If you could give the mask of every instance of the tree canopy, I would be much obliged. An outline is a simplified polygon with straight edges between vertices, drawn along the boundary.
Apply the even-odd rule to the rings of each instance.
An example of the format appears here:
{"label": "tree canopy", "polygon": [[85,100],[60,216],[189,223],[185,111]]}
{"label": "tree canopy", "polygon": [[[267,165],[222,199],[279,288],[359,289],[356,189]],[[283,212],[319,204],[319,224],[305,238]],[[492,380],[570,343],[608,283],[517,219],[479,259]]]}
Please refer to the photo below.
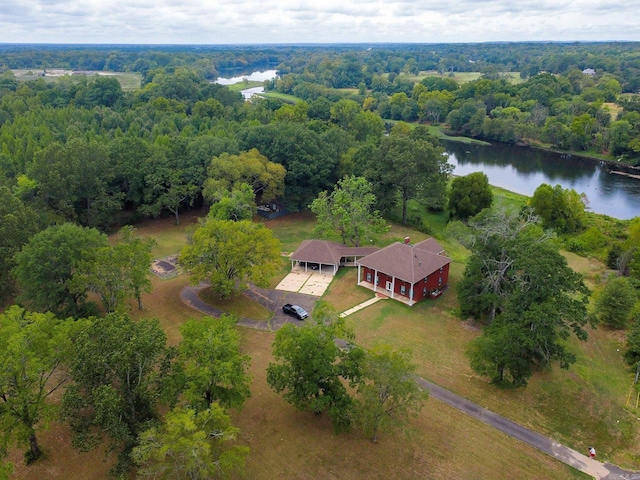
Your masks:
{"label": "tree canopy", "polygon": [[454,178],[451,184],[448,207],[449,213],[452,218],[464,220],[477,214],[484,209],[491,206],[493,199],[493,195],[488,181],[488,177],[482,172],[475,172],[465,176]]}
{"label": "tree canopy", "polygon": [[81,227],[71,223],[66,223],[59,225],[54,225],[34,235],[15,257],[16,266],[14,272],[23,299],[34,309],[40,311],[50,311],[67,315],[80,315],[83,310],[86,291],[73,288],[73,278],[76,270],[82,261],[89,261],[98,249],[107,245],[107,239],[105,235],[92,228]]}
{"label": "tree canopy", "polygon": [[363,177],[349,176],[339,181],[332,193],[323,192],[314,200],[310,206],[311,211],[317,215],[317,224],[314,231],[321,236],[329,235],[337,231],[340,235],[344,244],[350,243],[357,247],[362,245],[363,240],[371,239],[372,235],[386,231],[386,225],[379,212],[372,209],[376,202],[370,183]]}
{"label": "tree canopy", "polygon": [[270,387],[278,393],[282,393],[285,400],[299,410],[309,410],[317,414],[327,411],[337,432],[347,430],[351,424],[354,407],[354,401],[348,392],[344,382],[354,387],[359,381],[361,376],[360,363],[363,353],[362,349],[340,349],[334,339],[339,338],[347,339],[352,338],[353,333],[340,318],[325,305],[319,304],[313,312],[314,323],[300,328],[292,324],[286,324],[277,331],[273,346],[274,362],[270,363],[267,369],[267,381]]}
{"label": "tree canopy", "polygon": [[249,450],[246,446],[229,444],[236,439],[238,431],[231,423],[231,419],[218,404],[214,403],[205,410],[197,410],[183,407],[175,408],[166,414],[162,425],[153,427],[141,433],[139,444],[132,451],[132,457],[135,463],[141,467],[138,474],[155,478],[159,476],[166,478],[188,478],[192,480],[208,480],[214,478],[227,478],[232,472],[241,472]]}
{"label": "tree canopy", "polygon": [[565,340],[573,333],[579,339],[584,340],[588,337],[584,326],[592,320],[587,311],[589,292],[580,275],[571,269],[554,244],[534,224],[512,215],[506,217],[488,216],[480,229],[476,230],[471,257],[457,292],[462,311],[479,318],[483,314],[489,314],[490,323],[479,337],[470,343],[469,352],[472,368],[479,373],[487,376],[497,383],[506,383],[517,386],[525,384],[536,368],[549,368],[553,362],[558,362],[563,369],[575,361],[575,355],[566,347]]}
{"label": "tree canopy", "polygon": [[210,219],[194,232],[191,244],[183,248],[180,255],[180,262],[191,274],[193,282],[208,281],[213,292],[221,298],[227,298],[240,292],[247,287],[248,281],[265,287],[280,265],[280,243],[264,225],[245,220],[237,221]]}
{"label": "tree canopy", "polygon": [[97,294],[101,301],[104,312],[109,313],[120,310],[124,307],[127,298],[137,298],[139,307],[142,308],[141,293],[151,291],[151,283],[148,278],[149,270],[152,261],[151,248],[156,242],[152,239],[143,239],[134,237],[134,227],[126,226],[120,231],[120,237],[116,243],[100,247],[81,260],[73,275],[72,289],[80,293],[91,291]]}
{"label": "tree canopy", "polygon": [[531,206],[537,215],[539,215],[545,228],[552,228],[559,233],[569,233],[578,231],[582,229],[584,225],[585,215],[585,205],[581,196],[574,190],[563,189],[559,184],[553,187],[547,184],[541,184],[536,190],[530,201]]}
{"label": "tree canopy", "polygon": [[113,470],[114,474],[125,474],[132,466],[130,452],[139,443],[138,435],[149,427],[150,423],[158,418],[160,404],[172,405],[179,391],[171,365],[174,352],[166,347],[166,337],[157,320],[146,320],[134,321],[124,314],[110,314],[104,317],[93,320],[90,326],[79,335],[75,343],[70,372],[73,383],[65,392],[63,400],[63,417],[71,426],[74,432],[73,445],[85,451],[98,445],[104,434],[109,438],[112,450],[118,451],[118,461]]}
{"label": "tree canopy", "polygon": [[14,292],[14,282],[10,272],[15,266],[15,256],[19,251],[39,229],[37,214],[32,208],[13,195],[7,187],[1,186],[0,191],[0,301],[8,295]]}
{"label": "tree canopy", "polygon": [[233,155],[224,153],[212,159],[207,171],[208,177],[204,185],[204,196],[210,201],[218,200],[225,192],[229,192],[241,183],[248,184],[252,189],[254,196],[254,200],[267,203],[282,196],[284,192],[285,169],[283,165],[271,162],[254,147],[248,151]]}
{"label": "tree canopy", "polygon": [[0,315],[0,362],[2,366],[0,373],[0,423],[3,433],[0,439],[0,452],[6,451],[7,442],[13,440],[20,445],[26,444],[30,447],[25,457],[28,464],[38,459],[42,454],[35,431],[45,428],[49,421],[54,419],[59,408],[49,397],[60,389],[68,378],[65,372],[65,365],[70,359],[72,339],[72,332],[82,326],[69,321],[60,320],[50,313],[28,312],[18,306],[13,306]]}
{"label": "tree canopy", "polygon": [[429,140],[402,134],[391,135],[384,137],[367,166],[365,173],[366,178],[371,182],[376,199],[381,211],[388,211],[400,202],[402,224],[407,222],[407,202],[412,199],[418,199],[426,208],[439,209],[444,208],[446,185],[452,167],[447,163],[443,148],[438,146],[435,140]]}
{"label": "tree canopy", "polygon": [[244,402],[250,395],[250,379],[247,370],[250,359],[240,351],[240,334],[235,330],[236,318],[225,314],[218,318],[208,317],[185,322],[180,329],[183,339],[179,348],[180,358],[183,363],[186,380],[186,395],[193,406],[208,408],[215,402],[226,408],[241,408]]}
{"label": "tree canopy", "polygon": [[406,350],[393,350],[387,345],[381,345],[366,353],[362,368],[363,380],[358,386],[359,402],[357,417],[365,432],[370,435],[373,443],[377,442],[378,432],[385,427],[404,425],[408,414],[417,415],[429,395],[419,387],[414,378],[415,366],[411,361],[411,353]]}

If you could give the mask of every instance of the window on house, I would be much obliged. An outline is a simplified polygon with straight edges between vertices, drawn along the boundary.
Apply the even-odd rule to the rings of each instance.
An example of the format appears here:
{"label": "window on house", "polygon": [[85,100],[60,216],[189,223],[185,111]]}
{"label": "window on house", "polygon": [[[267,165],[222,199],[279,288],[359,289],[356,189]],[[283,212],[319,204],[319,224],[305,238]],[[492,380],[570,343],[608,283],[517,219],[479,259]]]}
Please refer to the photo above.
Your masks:
{"label": "window on house", "polygon": [[442,277],[439,277],[438,281],[438,285],[441,286],[443,282],[442,281]]}
{"label": "window on house", "polygon": [[369,282],[373,281],[372,280],[372,277],[371,272],[367,272],[366,276],[366,280]]}
{"label": "window on house", "polygon": [[376,285],[379,285],[380,281],[380,277],[378,276],[376,276]]}
{"label": "window on house", "polygon": [[405,295],[406,291],[406,286],[403,284],[402,284],[400,289],[400,293],[403,295]]}
{"label": "window on house", "polygon": [[424,278],[424,283],[426,284],[428,281],[428,276]]}
{"label": "window on house", "polygon": [[440,273],[443,273],[443,268],[442,266],[439,270]]}
{"label": "window on house", "polygon": [[422,293],[423,297],[426,297],[427,295],[427,287],[424,287]]}

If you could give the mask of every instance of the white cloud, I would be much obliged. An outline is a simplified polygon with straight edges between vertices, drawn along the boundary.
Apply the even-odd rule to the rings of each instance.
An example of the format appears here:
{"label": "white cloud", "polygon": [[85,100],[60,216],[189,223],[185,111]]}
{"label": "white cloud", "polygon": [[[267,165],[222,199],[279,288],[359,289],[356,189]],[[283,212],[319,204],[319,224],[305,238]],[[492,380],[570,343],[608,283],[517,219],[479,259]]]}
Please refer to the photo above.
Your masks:
{"label": "white cloud", "polygon": [[640,30],[637,19],[637,0],[620,0],[615,3],[605,0],[463,0],[456,2],[428,0],[281,0],[271,4],[256,0],[157,0],[153,2],[138,0],[5,0],[0,11],[0,42],[102,43],[321,43],[344,42],[461,42],[545,40],[640,40]]}

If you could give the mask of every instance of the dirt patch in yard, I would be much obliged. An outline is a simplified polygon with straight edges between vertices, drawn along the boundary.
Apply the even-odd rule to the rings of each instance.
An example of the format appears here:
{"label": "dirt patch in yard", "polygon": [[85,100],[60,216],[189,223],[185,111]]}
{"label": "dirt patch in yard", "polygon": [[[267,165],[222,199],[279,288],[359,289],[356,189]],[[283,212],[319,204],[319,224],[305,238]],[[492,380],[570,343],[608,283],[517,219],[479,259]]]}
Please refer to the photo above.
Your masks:
{"label": "dirt patch in yard", "polygon": [[172,278],[181,273],[181,271],[178,266],[178,259],[177,255],[172,255],[164,258],[158,259],[153,261],[150,268],[152,272],[156,275],[161,278],[166,279]]}

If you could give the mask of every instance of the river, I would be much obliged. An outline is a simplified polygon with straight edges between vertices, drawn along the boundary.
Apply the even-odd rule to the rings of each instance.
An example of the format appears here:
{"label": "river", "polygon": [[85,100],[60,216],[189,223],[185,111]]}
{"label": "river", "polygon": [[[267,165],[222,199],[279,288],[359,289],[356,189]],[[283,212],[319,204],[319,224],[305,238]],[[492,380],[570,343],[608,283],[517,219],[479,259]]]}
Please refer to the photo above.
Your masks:
{"label": "river", "polygon": [[[255,71],[250,73],[228,77],[220,77],[214,82],[223,85],[233,85],[244,81],[245,79],[249,81],[260,81],[262,82],[276,78],[277,74],[277,70],[266,70],[262,71]],[[246,100],[257,94],[265,92],[263,86],[259,86],[243,90],[241,92]]]}
{"label": "river", "polygon": [[540,184],[560,185],[566,189],[570,188],[586,195],[589,209],[595,213],[604,214],[619,219],[630,219],[640,215],[640,179],[610,173],[600,162],[568,155],[521,147],[496,144],[490,146],[467,144],[456,142],[443,142],[449,156],[449,162],[455,167],[454,174],[461,176],[480,170],[487,175],[490,184],[531,197]]}
{"label": "river", "polygon": [[[489,146],[449,142],[443,142],[449,156],[449,163],[455,166],[454,174],[462,176],[476,171],[482,171],[487,175],[490,184],[531,197],[536,189],[542,183],[553,185],[559,184],[564,188],[571,188],[586,195],[589,209],[596,213],[605,214],[618,219],[630,219],[640,215],[640,179],[633,178],[609,173],[599,162],[535,149],[497,144]],[[232,85],[244,80],[259,81],[271,80],[277,76],[277,70],[266,70],[237,74],[218,78],[215,82],[224,85]],[[264,91],[264,87],[258,86],[241,91],[246,99]]]}

